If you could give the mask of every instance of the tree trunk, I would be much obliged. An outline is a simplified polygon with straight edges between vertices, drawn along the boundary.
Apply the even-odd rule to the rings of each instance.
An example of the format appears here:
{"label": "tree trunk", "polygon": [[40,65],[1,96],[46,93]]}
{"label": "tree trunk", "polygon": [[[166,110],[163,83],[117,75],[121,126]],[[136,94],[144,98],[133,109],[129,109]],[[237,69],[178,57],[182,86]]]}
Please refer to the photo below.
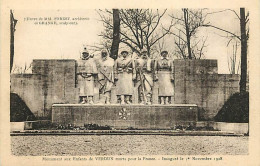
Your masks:
{"label": "tree trunk", "polygon": [[14,26],[14,20],[12,11],[10,11],[10,73],[12,70],[13,65],[14,53],[14,32],[15,26],[14,28],[15,24]]}
{"label": "tree trunk", "polygon": [[240,92],[241,94],[245,94],[246,93],[246,89],[247,73],[247,44],[246,27],[245,12],[245,8],[240,8],[240,21],[241,39],[241,71],[240,88]]}
{"label": "tree trunk", "polygon": [[186,34],[187,41],[188,55],[188,59],[192,59],[191,49],[190,42],[190,34],[189,30],[190,32],[189,27],[189,23],[188,18],[189,20],[188,15],[188,9],[183,9],[184,15],[185,26]]}
{"label": "tree trunk", "polygon": [[118,52],[120,40],[120,34],[119,36],[120,29],[120,25],[119,10],[117,9],[113,9],[113,39],[111,49],[110,53],[111,51],[110,57],[114,59],[117,59],[118,55]]}

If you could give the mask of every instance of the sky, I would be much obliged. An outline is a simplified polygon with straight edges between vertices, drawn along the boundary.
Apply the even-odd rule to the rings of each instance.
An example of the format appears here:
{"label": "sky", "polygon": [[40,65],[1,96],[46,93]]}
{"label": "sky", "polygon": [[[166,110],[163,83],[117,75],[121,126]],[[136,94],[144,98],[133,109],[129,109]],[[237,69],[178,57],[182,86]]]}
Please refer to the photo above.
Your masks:
{"label": "sky", "polygon": [[[25,65],[29,65],[33,59],[79,59],[84,45],[93,45],[100,42],[101,38],[99,35],[104,28],[102,23],[96,10],[20,10],[14,10],[14,17],[18,20],[15,33],[15,49],[14,66],[24,67]],[[219,35],[225,36],[227,34],[211,28],[204,28],[199,31],[198,36],[201,37],[207,37],[206,50],[204,59],[218,59],[218,72],[221,74],[225,74],[229,73],[228,64],[228,58],[232,52],[232,42],[228,48],[227,43],[228,39]],[[218,13],[209,15],[207,19],[210,23],[214,25],[230,31],[239,34],[239,22],[234,13],[229,11]],[[39,18],[46,18],[44,17],[53,19],[56,17],[61,17],[65,18],[70,17],[70,22],[74,22],[74,18],[78,19],[79,18],[84,20],[77,21],[77,25],[38,25],[34,23],[39,22]],[[176,14],[180,13],[181,9],[168,9],[165,15],[162,19],[162,24],[167,24],[170,20],[169,14]],[[166,49],[170,50],[174,49],[173,44],[173,36],[166,36]],[[224,9],[208,9],[208,12],[213,12],[222,10]],[[57,23],[65,21],[57,21]],[[238,49],[238,57],[240,53]]]}

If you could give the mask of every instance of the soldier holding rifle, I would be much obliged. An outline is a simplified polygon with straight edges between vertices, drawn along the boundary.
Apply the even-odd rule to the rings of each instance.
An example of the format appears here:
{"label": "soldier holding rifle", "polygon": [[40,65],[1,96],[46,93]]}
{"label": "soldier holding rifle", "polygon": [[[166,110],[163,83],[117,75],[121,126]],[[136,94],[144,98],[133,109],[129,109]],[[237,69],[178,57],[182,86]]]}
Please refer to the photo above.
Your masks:
{"label": "soldier holding rifle", "polygon": [[98,62],[98,76],[99,88],[100,98],[100,102],[104,104],[110,104],[111,93],[111,89],[114,84],[114,74],[113,70],[114,66],[114,60],[108,56],[108,54],[106,50],[102,50],[101,53],[101,57]]}
{"label": "soldier holding rifle", "polygon": [[116,86],[116,93],[117,95],[120,99],[120,103],[123,104],[131,104],[131,98],[133,94],[133,62],[131,57],[129,57],[129,54],[127,50],[123,50],[121,53],[122,56],[116,60],[115,65],[115,80],[117,81]]}
{"label": "soldier holding rifle", "polygon": [[79,91],[79,102],[83,104],[93,104],[94,88],[95,87],[94,84],[95,77],[97,76],[97,68],[95,62],[91,56],[90,57],[89,53],[86,48],[84,48],[81,59],[77,61],[77,80]]}
{"label": "soldier holding rifle", "polygon": [[156,71],[155,74],[155,81],[158,81],[159,92],[158,93],[160,104],[167,104],[171,103],[172,100],[171,99],[174,94],[174,71],[173,60],[169,59],[168,57],[168,53],[167,51],[163,51],[162,50],[160,59],[157,60],[155,64]]}
{"label": "soldier holding rifle", "polygon": [[135,79],[137,83],[136,83],[138,87],[138,91],[140,103],[145,104],[151,104],[152,100],[152,96],[153,80],[154,68],[154,64],[153,60],[149,58],[148,54],[146,49],[142,49],[141,52],[141,54],[136,58],[134,63],[135,69],[134,74],[135,72],[134,79]]}

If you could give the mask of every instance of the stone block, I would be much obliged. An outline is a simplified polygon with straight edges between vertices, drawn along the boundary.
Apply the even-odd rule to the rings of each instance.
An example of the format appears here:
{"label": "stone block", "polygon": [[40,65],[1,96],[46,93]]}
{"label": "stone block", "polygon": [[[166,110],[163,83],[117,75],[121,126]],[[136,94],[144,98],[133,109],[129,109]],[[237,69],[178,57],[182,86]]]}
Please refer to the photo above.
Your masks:
{"label": "stone block", "polygon": [[77,126],[82,126],[90,123],[97,124],[103,126],[108,125],[114,128],[119,129],[131,127],[135,128],[146,129],[169,129],[178,123],[187,122],[196,122],[198,118],[198,109],[196,105],[177,105],[179,104],[171,105],[92,105],[70,104],[54,104],[52,107],[52,123],[59,124],[68,125],[66,124],[71,123]]}
{"label": "stone block", "polygon": [[10,128],[11,132],[20,132],[24,131],[24,126],[25,126],[24,122],[10,122]]}

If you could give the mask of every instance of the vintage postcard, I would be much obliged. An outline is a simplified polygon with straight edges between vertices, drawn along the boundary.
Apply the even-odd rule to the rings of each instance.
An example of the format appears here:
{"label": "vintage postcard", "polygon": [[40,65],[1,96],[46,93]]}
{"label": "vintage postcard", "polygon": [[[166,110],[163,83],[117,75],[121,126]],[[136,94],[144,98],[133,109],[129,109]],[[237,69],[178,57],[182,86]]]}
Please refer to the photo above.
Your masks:
{"label": "vintage postcard", "polygon": [[202,1],[194,2],[162,1],[133,1],[129,2],[111,1],[21,1],[11,1],[1,0],[1,148],[0,165],[159,165],[259,165],[259,147],[260,143],[259,132],[258,94],[259,88],[259,45],[259,2],[230,1],[229,3],[223,1],[213,2]]}

